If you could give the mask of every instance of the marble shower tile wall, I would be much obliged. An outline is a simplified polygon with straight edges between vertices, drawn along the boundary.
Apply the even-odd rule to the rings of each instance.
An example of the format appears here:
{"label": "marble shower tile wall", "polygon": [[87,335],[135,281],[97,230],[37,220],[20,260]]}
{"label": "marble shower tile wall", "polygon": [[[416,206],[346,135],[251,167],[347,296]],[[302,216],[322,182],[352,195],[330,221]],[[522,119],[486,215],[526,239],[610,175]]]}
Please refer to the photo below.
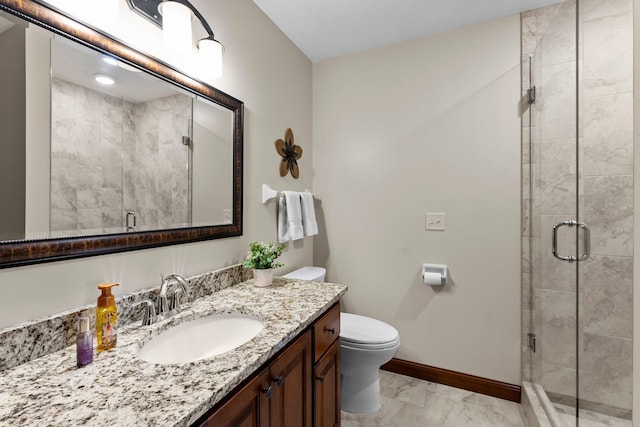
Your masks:
{"label": "marble shower tile wall", "polygon": [[[594,403],[600,411],[609,407],[618,416],[631,408],[631,369],[633,189],[632,31],[632,0],[580,0],[580,39],[578,61],[581,71],[579,128],[579,171],[575,167],[575,1],[567,0],[563,4],[522,13],[523,95],[529,83],[528,57],[533,54],[532,74],[538,97],[535,104],[523,112],[523,173],[530,173],[532,177],[523,177],[523,222],[529,222],[523,229],[523,318],[529,320],[538,336],[539,354],[532,358],[523,341],[523,379],[541,383],[551,395],[573,396],[576,375],[580,375],[580,397],[584,404]],[[591,227],[591,257],[576,270],[575,266],[555,260],[550,253],[550,229],[558,220],[575,218],[576,177],[578,181],[580,219]],[[575,327],[580,333],[579,351],[580,371],[576,373],[575,364]],[[577,323],[575,301],[579,297],[581,314]],[[576,273],[580,280],[579,296],[575,288]],[[573,245],[569,236],[560,236],[560,240]],[[530,325],[523,321],[523,340]]]}
{"label": "marble shower tile wall", "polygon": [[185,95],[176,95],[136,104],[54,78],[52,85],[52,124],[51,231],[53,235],[72,235],[123,229],[125,212],[136,211],[138,229],[165,228],[189,222],[188,171],[188,147],[182,144],[182,137],[190,135],[191,99]]}
{"label": "marble shower tile wall", "polygon": [[[75,343],[75,334],[76,322],[79,316],[85,316],[90,318],[92,330],[95,330],[95,304],[56,314],[46,318],[14,326],[0,331],[0,372],[65,348]],[[238,264],[188,278],[191,288],[191,293],[188,297],[189,301],[207,296],[215,292],[245,281],[251,277],[251,271],[244,268]],[[142,306],[132,307],[134,303],[146,299],[157,301],[160,285],[156,287],[122,296],[117,296],[118,315],[119,327],[124,327],[130,324],[141,321],[144,309]],[[96,298],[99,293],[96,287]]]}
{"label": "marble shower tile wall", "polygon": [[51,234],[69,235],[122,227],[122,195],[123,189],[122,176],[123,158],[121,154],[123,147],[132,143],[126,137],[133,134],[134,125],[130,104],[122,99],[103,94],[53,77],[52,86],[51,193]]}
{"label": "marble shower tile wall", "polygon": [[580,349],[580,393],[583,400],[606,406],[626,410],[629,417],[632,404],[632,361],[633,201],[633,81],[633,4],[631,0],[584,0],[582,17],[584,70],[583,101],[580,126],[584,129],[584,220],[592,229],[591,259],[583,265],[581,279],[583,344]]}
{"label": "marble shower tile wall", "polygon": [[188,162],[189,148],[182,144],[182,136],[189,136],[189,120],[192,115],[192,98],[179,94],[142,103],[135,105],[135,148],[133,170],[126,170],[125,177],[128,173],[133,176],[135,206],[138,227],[143,229],[154,228],[165,228],[190,222],[188,189],[189,185]]}

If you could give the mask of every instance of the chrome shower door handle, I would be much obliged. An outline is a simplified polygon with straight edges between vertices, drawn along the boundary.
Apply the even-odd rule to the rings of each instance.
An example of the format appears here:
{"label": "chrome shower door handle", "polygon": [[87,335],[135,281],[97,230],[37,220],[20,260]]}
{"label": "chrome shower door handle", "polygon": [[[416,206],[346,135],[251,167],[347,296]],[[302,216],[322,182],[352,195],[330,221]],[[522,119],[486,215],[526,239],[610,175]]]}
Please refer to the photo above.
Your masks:
{"label": "chrome shower door handle", "polygon": [[583,261],[589,258],[590,254],[590,231],[587,225],[583,223],[579,223],[577,224],[583,231],[583,245],[584,251],[582,255],[578,257],[578,261]]}
{"label": "chrome shower door handle", "polygon": [[[574,220],[567,220],[556,224],[553,228],[552,235],[552,255],[558,259],[572,263],[576,261],[582,261],[587,259],[590,254],[590,231],[586,224],[578,222]],[[558,231],[562,226],[567,226],[570,228],[576,226],[584,231],[584,236],[583,240],[584,254],[578,257],[570,255],[568,256],[559,255],[557,246],[558,242]]]}
{"label": "chrome shower door handle", "polygon": [[563,256],[558,254],[558,249],[557,245],[558,241],[557,235],[560,228],[564,226],[572,227],[578,224],[575,220],[567,220],[556,224],[553,228],[552,235],[552,250],[553,256],[558,259],[572,263],[578,259],[572,255],[567,256]]}

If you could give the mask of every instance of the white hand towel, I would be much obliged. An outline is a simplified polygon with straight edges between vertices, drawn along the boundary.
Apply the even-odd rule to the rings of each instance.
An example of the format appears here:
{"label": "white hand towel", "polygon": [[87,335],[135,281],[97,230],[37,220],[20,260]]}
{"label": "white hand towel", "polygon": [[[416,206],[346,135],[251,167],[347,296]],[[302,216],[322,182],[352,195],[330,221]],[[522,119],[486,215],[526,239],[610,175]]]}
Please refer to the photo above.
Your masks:
{"label": "white hand towel", "polygon": [[287,209],[286,200],[284,196],[280,196],[278,203],[278,241],[281,243],[285,243],[291,239],[287,218]]}
{"label": "white hand towel", "polygon": [[316,219],[313,194],[309,192],[300,192],[301,201],[302,217],[302,222],[305,236],[312,236],[318,234],[318,227]]}
{"label": "white hand towel", "polygon": [[300,193],[291,191],[283,191],[286,201],[286,207],[287,219],[291,240],[297,240],[304,237],[300,199]]}

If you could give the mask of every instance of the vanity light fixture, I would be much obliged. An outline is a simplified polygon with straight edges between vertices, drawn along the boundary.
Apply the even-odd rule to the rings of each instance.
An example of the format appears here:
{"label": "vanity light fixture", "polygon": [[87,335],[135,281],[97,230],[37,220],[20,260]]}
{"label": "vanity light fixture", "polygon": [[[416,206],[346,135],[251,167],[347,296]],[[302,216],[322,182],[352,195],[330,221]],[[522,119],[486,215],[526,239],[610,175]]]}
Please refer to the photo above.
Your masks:
{"label": "vanity light fixture", "polygon": [[200,62],[206,69],[207,74],[214,78],[222,77],[222,58],[223,46],[215,37],[210,26],[200,12],[187,0],[127,0],[131,9],[163,29],[163,38],[166,47],[174,51],[183,52],[193,49],[192,22],[196,17],[207,33],[207,37],[200,39],[196,44]]}
{"label": "vanity light fixture", "polygon": [[116,81],[111,77],[107,75],[101,74],[95,74],[94,77],[96,81],[97,82],[103,85],[113,85]]}

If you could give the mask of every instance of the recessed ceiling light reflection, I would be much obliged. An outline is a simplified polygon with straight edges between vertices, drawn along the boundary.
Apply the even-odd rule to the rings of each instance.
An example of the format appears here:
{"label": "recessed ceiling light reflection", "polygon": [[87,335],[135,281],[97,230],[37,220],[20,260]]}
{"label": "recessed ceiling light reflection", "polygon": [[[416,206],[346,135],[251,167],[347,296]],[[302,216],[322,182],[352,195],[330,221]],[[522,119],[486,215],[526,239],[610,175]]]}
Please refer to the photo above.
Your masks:
{"label": "recessed ceiling light reflection", "polygon": [[106,63],[112,66],[116,66],[118,65],[118,61],[114,58],[109,56],[102,56],[102,60]]}
{"label": "recessed ceiling light reflection", "polygon": [[102,55],[104,56],[101,56],[102,61],[111,66],[116,66],[128,71],[133,72],[142,72],[139,69],[129,65],[114,58],[110,56]]}
{"label": "recessed ceiling light reflection", "polygon": [[94,77],[97,82],[103,85],[112,85],[116,82],[115,81],[112,77],[102,74],[96,74]]}

